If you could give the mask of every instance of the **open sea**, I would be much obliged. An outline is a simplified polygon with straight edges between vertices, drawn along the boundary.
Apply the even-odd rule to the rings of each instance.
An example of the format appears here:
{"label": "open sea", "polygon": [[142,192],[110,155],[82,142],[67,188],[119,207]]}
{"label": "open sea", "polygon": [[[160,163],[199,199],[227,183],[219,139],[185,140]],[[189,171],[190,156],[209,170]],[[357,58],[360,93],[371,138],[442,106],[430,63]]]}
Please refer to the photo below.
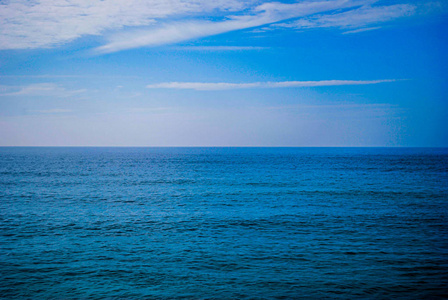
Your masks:
{"label": "open sea", "polygon": [[0,150],[0,299],[180,299],[354,299],[442,299],[448,296],[448,149],[438,148],[23,148],[7,147]]}

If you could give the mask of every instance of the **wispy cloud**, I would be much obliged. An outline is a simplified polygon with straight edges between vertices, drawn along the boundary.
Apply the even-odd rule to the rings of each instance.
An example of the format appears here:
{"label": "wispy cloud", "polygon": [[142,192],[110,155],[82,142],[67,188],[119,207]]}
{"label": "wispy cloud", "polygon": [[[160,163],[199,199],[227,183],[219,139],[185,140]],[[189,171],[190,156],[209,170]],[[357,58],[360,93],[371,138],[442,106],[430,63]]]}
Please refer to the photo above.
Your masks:
{"label": "wispy cloud", "polygon": [[367,85],[397,81],[393,79],[386,79],[384,80],[366,80],[362,81],[350,80],[334,80],[312,81],[294,81],[272,82],[237,83],[228,83],[224,82],[218,83],[190,82],[167,82],[147,85],[146,87],[152,89],[188,89],[204,91],[240,89],[261,88],[280,88],[303,87],[341,86],[348,85]]}
{"label": "wispy cloud", "polygon": [[[129,0],[125,1],[115,0],[104,1],[100,0],[11,0],[0,3],[0,49],[26,49],[54,47],[88,35],[103,35],[107,42],[93,51],[98,54],[107,53],[142,47],[152,47],[177,43],[238,30],[267,26],[275,29],[289,27],[300,29],[330,27],[354,29],[369,26],[414,14],[416,10],[416,5],[406,3],[386,6],[372,6],[380,0],[308,0],[285,3],[262,0]],[[423,5],[425,11],[435,10],[441,2],[428,2],[433,5]]]}
{"label": "wispy cloud", "polygon": [[328,104],[310,105],[304,104],[288,105],[284,105],[267,107],[267,109],[274,110],[287,110],[296,109],[300,110],[305,109],[323,109],[321,108],[330,109],[347,109],[345,110],[351,109],[374,108],[395,108],[398,106],[386,103],[337,103],[335,104]]}
{"label": "wispy cloud", "polygon": [[[363,6],[359,8],[340,13],[330,14],[321,14],[297,20],[289,23],[277,24],[271,25],[274,27],[284,27],[300,29],[313,28],[327,28],[331,27],[342,28],[356,28],[368,26],[385,22],[404,17],[413,15],[416,11],[416,6],[409,4],[397,4],[399,5],[381,6],[373,7],[369,5]],[[352,30],[351,33],[360,32],[366,30],[357,30],[359,31]]]}
{"label": "wispy cloud", "polygon": [[0,49],[16,49],[45,48],[68,42],[85,35],[98,35],[110,30],[117,30],[125,27],[146,26],[154,23],[156,19],[160,19],[187,14],[210,13],[216,10],[225,11],[236,11],[244,9],[254,1],[222,0],[169,0],[128,0],[124,1],[116,0],[107,1],[97,0],[37,0],[33,1],[23,0],[13,0],[0,3]]}
{"label": "wispy cloud", "polygon": [[198,51],[202,51],[206,52],[208,51],[212,52],[227,51],[254,51],[270,49],[270,47],[266,47],[246,46],[182,46],[184,47],[179,47],[173,48],[177,50]]}
{"label": "wispy cloud", "polygon": [[55,75],[49,74],[45,74],[41,75],[0,75],[0,78],[39,78],[43,79],[48,78],[54,79],[52,78],[138,78],[141,76],[129,75],[103,75],[105,74],[98,75],[100,74],[92,75],[88,74],[76,75],[63,75],[59,74]]}
{"label": "wispy cloud", "polygon": [[363,32],[375,30],[382,28],[380,27],[366,27],[368,28],[363,28],[352,30],[346,31],[341,34],[353,34]]}
{"label": "wispy cloud", "polygon": [[17,91],[0,94],[0,96],[41,96],[64,97],[68,97],[76,95],[82,93],[86,91],[85,89],[75,90],[69,90],[54,83],[41,83],[37,84],[31,84],[26,86],[18,87],[11,87]]}
{"label": "wispy cloud", "polygon": [[328,1],[306,1],[298,3],[287,4],[276,2],[265,3],[256,7],[247,15],[236,15],[228,17],[227,20],[218,22],[204,21],[196,21],[180,22],[165,24],[159,27],[145,30],[115,34],[109,37],[109,43],[95,49],[95,52],[101,54],[142,47],[152,47],[177,43],[190,40],[224,33],[232,31],[256,27],[277,22],[288,19],[302,17],[318,13],[326,12],[339,9],[355,7],[374,2],[374,0],[340,0]]}

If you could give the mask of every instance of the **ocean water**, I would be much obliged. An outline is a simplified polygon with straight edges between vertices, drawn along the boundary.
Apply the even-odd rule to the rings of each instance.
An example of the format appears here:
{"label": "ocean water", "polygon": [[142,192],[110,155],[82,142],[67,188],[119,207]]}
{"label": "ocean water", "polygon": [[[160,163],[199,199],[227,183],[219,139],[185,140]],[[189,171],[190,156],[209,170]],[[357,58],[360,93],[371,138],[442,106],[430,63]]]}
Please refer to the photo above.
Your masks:
{"label": "ocean water", "polygon": [[312,298],[369,299],[413,299],[444,298],[448,293],[448,149],[406,148],[0,148],[0,298],[56,299],[115,298],[176,299],[308,299]]}

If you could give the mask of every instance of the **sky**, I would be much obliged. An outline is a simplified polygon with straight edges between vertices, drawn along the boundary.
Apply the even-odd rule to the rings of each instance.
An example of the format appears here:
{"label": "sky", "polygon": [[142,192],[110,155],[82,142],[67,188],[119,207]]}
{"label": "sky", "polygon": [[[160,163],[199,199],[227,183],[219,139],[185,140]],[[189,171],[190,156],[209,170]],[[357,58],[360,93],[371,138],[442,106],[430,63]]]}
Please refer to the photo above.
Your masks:
{"label": "sky", "polygon": [[326,146],[448,147],[448,0],[292,0],[288,1],[236,0],[0,0],[0,146],[284,146],[315,147]]}

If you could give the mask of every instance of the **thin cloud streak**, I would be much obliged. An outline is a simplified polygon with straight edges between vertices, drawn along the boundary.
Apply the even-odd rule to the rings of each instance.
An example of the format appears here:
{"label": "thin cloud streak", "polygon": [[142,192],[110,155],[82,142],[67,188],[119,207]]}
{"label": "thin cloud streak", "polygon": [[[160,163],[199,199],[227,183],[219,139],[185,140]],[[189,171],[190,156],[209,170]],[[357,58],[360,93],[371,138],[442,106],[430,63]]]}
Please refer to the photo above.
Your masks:
{"label": "thin cloud streak", "polygon": [[362,32],[371,31],[379,29],[381,29],[381,27],[366,27],[368,28],[363,28],[352,30],[347,31],[342,33],[343,34],[353,34]]}
{"label": "thin cloud streak", "polygon": [[48,79],[59,78],[110,78],[141,78],[140,76],[134,75],[105,75],[101,74],[93,75],[86,74],[80,75],[56,75],[47,74],[43,75],[0,75],[0,78],[34,78],[43,79],[50,78]]}
{"label": "thin cloud streak", "polygon": [[185,46],[181,47],[178,47],[172,48],[176,50],[195,51],[211,52],[228,51],[255,51],[262,50],[271,49],[271,47],[267,47],[247,46]]}
{"label": "thin cloud streak", "polygon": [[305,87],[343,86],[352,85],[367,85],[391,82],[397,81],[394,79],[386,79],[382,80],[366,80],[362,81],[350,80],[334,80],[312,81],[295,81],[273,82],[236,83],[224,83],[226,82],[216,83],[190,82],[167,82],[147,85],[146,88],[153,89],[188,89],[202,91],[228,90],[237,89],[266,88],[282,88]]}
{"label": "thin cloud streak", "polygon": [[340,28],[358,28],[389,21],[396,19],[413,15],[416,11],[416,6],[408,4],[402,4],[398,5],[384,6],[372,7],[367,5],[360,8],[341,13],[326,15],[319,15],[301,19],[290,23],[278,24],[271,25],[274,27],[283,27],[300,29],[313,28],[327,28],[331,27]]}
{"label": "thin cloud streak", "polygon": [[[18,91],[0,94],[0,96],[44,96],[61,97],[61,98],[73,96],[87,91],[86,89],[74,90],[68,90],[65,88],[53,83],[41,83],[37,84],[31,84],[26,86],[18,87],[19,89]],[[12,88],[17,88],[16,86]]]}
{"label": "thin cloud streak", "polygon": [[318,13],[328,12],[338,9],[343,9],[355,7],[375,2],[374,0],[337,0],[333,1],[309,1],[290,4],[286,4],[275,2],[265,3],[256,7],[252,12],[252,15],[232,16],[225,21],[217,22],[196,21],[172,23],[164,25],[158,28],[147,30],[142,30],[116,34],[110,37],[110,42],[94,49],[94,54],[105,54],[130,49],[144,47],[153,47],[181,42],[208,36],[216,35],[228,32],[256,27],[282,21],[288,19],[302,17]]}

